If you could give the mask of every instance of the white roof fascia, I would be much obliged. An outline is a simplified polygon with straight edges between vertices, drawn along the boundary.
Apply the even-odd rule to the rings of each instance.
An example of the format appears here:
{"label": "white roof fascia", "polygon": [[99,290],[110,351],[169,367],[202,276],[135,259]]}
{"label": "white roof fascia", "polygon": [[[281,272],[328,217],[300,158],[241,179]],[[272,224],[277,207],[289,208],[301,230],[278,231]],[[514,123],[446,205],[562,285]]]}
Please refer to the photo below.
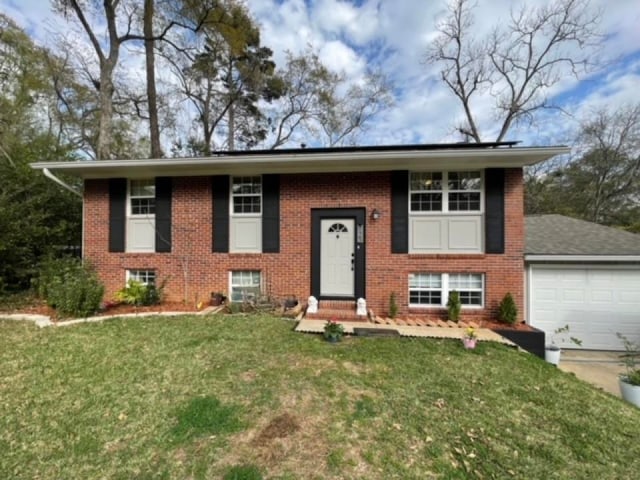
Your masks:
{"label": "white roof fascia", "polygon": [[496,148],[424,150],[395,150],[273,154],[223,155],[211,157],[189,158],[114,160],[62,162],[38,162],[31,165],[35,169],[48,169],[75,175],[85,178],[112,178],[119,177],[140,178],[158,176],[198,176],[222,174],[242,174],[359,172],[426,169],[433,170],[486,168],[515,168],[534,164],[558,155],[569,153],[569,147],[515,147],[511,148]]}
{"label": "white roof fascia", "polygon": [[627,262],[631,263],[636,262],[640,262],[640,255],[572,255],[568,254],[562,255],[550,255],[530,254],[525,256],[525,261],[530,262],[557,262],[561,263],[572,262],[598,263],[603,262]]}

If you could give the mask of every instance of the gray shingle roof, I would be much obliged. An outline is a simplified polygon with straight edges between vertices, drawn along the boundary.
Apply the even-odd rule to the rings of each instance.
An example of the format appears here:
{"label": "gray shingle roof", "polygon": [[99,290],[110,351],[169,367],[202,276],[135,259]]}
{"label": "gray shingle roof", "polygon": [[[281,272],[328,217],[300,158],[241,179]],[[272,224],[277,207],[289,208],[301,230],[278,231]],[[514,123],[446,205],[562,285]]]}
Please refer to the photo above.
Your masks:
{"label": "gray shingle roof", "polygon": [[532,255],[640,255],[640,235],[601,225],[556,214],[548,215],[534,215],[525,217],[525,254]]}

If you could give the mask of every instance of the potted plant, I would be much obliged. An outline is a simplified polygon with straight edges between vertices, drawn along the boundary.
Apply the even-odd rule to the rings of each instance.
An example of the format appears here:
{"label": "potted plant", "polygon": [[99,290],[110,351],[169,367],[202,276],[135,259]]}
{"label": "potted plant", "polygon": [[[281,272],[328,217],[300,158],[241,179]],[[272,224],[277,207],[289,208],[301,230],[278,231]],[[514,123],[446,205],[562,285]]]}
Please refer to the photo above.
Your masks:
{"label": "potted plant", "polygon": [[621,394],[624,400],[640,408],[640,345],[631,341],[624,335],[617,333],[617,335],[623,342],[625,349],[625,353],[621,355],[622,364],[625,366],[625,372],[619,376],[619,383]]}
{"label": "potted plant", "polygon": [[463,335],[462,340],[465,349],[473,349],[476,347],[477,339],[477,335],[473,327],[468,327]]}
{"label": "potted plant", "polygon": [[[545,360],[550,363],[557,366],[559,364],[561,353],[561,349],[557,342],[565,343],[567,340],[563,334],[569,332],[569,325],[564,325],[566,326],[557,328],[550,337],[550,343],[545,346]],[[578,346],[582,345],[582,341],[575,337],[569,337],[568,341]]]}
{"label": "potted plant", "polygon": [[212,292],[211,295],[211,305],[214,306],[219,306],[225,303],[226,299],[227,299],[226,295],[222,292]]}
{"label": "potted plant", "polygon": [[327,321],[324,327],[324,337],[328,342],[333,343],[340,342],[344,333],[344,329],[343,325],[339,323],[334,319]]}

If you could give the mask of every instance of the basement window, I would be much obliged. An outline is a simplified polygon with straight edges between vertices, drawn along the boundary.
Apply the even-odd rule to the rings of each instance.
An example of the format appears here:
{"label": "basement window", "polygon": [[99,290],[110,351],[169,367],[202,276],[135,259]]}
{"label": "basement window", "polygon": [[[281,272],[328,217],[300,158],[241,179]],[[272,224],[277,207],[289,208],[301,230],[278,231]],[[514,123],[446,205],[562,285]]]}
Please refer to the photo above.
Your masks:
{"label": "basement window", "polygon": [[138,269],[131,269],[126,272],[126,281],[133,280],[142,283],[146,285],[155,285],[156,278],[156,274],[155,270],[151,269],[146,269],[142,270]]}
{"label": "basement window", "polygon": [[413,307],[446,307],[450,292],[458,291],[462,306],[466,308],[482,308],[484,298],[484,275],[473,273],[456,274],[440,273],[411,273],[409,277],[409,304]]}
{"label": "basement window", "polygon": [[261,271],[255,271],[247,270],[245,271],[232,271],[230,280],[231,286],[230,290],[231,294],[231,301],[236,302],[255,301],[260,296],[261,290]]}

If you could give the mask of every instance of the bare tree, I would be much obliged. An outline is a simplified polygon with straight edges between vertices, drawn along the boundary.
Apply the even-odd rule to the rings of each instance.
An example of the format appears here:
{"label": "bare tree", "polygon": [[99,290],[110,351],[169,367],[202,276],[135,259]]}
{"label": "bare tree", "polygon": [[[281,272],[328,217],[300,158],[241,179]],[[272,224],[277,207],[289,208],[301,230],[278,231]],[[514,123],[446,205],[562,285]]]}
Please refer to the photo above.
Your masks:
{"label": "bare tree", "polygon": [[449,7],[449,15],[438,25],[439,35],[427,51],[427,63],[439,65],[441,79],[459,100],[464,110],[465,122],[457,128],[459,132],[477,142],[483,141],[477,115],[473,110],[472,101],[479,94],[488,93],[495,98],[494,112],[499,122],[499,132],[494,141],[502,141],[515,123],[524,120],[532,121],[535,111],[553,106],[547,96],[549,89],[560,81],[567,74],[578,76],[593,66],[593,54],[603,39],[598,30],[600,14],[592,11],[589,0],[555,0],[547,5],[523,8],[511,14],[509,22],[503,26],[497,25],[489,37],[474,41],[471,30],[474,24],[473,9],[477,6],[468,0],[453,0]]}

